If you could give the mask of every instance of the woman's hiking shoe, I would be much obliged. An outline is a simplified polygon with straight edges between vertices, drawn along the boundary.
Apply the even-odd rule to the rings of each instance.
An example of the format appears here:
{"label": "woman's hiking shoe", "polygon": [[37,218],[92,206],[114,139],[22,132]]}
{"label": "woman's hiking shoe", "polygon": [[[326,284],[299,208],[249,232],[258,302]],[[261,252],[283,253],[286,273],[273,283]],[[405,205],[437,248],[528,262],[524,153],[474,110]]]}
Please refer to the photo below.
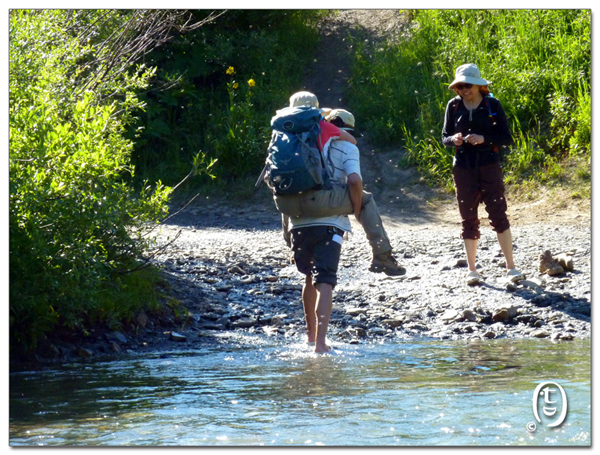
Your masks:
{"label": "woman's hiking shoe", "polygon": [[467,285],[472,286],[476,285],[481,283],[482,281],[480,274],[476,271],[472,271],[470,272],[469,272],[466,278],[466,281]]}
{"label": "woman's hiking shoe", "polygon": [[391,251],[387,251],[389,252],[379,254],[374,257],[370,267],[369,271],[376,273],[380,273],[382,272],[389,276],[398,276],[406,274],[406,269],[402,267],[398,264],[396,260],[393,256]]}
{"label": "woman's hiking shoe", "polygon": [[513,268],[513,269],[508,270],[506,274],[508,280],[514,283],[516,283],[523,280],[525,278],[524,277],[518,270]]}

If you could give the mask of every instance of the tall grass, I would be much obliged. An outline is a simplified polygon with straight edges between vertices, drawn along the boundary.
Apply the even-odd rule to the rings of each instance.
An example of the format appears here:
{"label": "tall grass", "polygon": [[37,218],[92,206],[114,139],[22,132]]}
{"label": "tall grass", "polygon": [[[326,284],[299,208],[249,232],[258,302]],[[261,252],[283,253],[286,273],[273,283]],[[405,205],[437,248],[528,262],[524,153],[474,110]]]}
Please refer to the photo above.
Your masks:
{"label": "tall grass", "polygon": [[446,88],[454,77],[455,68],[464,63],[477,63],[485,79],[492,81],[491,91],[501,102],[508,116],[515,142],[505,162],[505,171],[515,182],[525,178],[562,178],[557,168],[561,160],[576,155],[590,158],[591,110],[590,84],[591,62],[591,12],[587,10],[418,10],[400,12],[411,16],[410,27],[396,44],[383,49],[373,49],[362,43],[356,43],[358,48],[350,90],[352,106],[374,141],[379,144],[402,143],[407,149],[408,161],[427,173],[432,181],[447,185],[451,183],[450,150],[444,150],[440,143],[446,102],[456,94]]}

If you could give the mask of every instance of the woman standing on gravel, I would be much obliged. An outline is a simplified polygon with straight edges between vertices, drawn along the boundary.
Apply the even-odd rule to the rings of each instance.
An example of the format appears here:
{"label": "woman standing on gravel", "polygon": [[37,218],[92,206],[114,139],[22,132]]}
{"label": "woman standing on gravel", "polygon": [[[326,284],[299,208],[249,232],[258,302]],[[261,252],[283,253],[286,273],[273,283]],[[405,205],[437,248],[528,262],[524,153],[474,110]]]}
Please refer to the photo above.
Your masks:
{"label": "woman standing on gravel", "polygon": [[480,202],[484,203],[492,228],[496,231],[499,244],[506,260],[507,278],[514,282],[524,279],[522,275],[515,267],[512,252],[513,246],[510,226],[506,213],[507,205],[504,193],[503,175],[501,169],[499,147],[510,145],[512,141],[506,115],[499,101],[490,94],[488,87],[489,82],[481,77],[478,67],[474,64],[464,64],[456,69],[455,78],[449,87],[459,95],[450,100],[447,105],[442,136],[442,141],[445,146],[454,147],[453,175],[459,211],[462,218],[462,232],[469,270],[466,284],[473,285],[481,283],[481,277],[476,268],[476,257],[478,241],[480,237],[478,210]]}

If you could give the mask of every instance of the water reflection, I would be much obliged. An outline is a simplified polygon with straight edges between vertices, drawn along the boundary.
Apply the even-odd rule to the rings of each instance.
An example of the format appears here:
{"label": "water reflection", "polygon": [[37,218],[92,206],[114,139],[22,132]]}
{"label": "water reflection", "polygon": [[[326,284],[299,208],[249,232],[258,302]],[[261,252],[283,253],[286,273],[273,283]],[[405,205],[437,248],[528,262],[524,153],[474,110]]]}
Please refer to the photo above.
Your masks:
{"label": "water reflection", "polygon": [[[189,352],[172,352],[169,359],[157,355],[91,364],[75,364],[51,371],[13,373],[10,379],[10,445],[19,445],[343,445],[590,445],[590,341],[552,343],[545,340],[489,340],[478,342],[435,342],[359,345],[339,345],[335,356],[316,356],[304,344],[251,338],[226,339]],[[539,382],[554,380],[562,384],[570,395],[568,419],[557,431],[544,428],[529,434],[524,427],[532,419],[531,394]]]}

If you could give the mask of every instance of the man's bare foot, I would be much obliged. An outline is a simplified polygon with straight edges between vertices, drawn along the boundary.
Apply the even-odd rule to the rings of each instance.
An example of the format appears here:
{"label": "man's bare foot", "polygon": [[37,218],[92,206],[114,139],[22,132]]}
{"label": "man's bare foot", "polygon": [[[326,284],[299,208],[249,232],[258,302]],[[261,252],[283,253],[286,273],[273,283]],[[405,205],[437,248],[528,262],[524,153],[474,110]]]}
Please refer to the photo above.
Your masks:
{"label": "man's bare foot", "polygon": [[319,353],[319,354],[331,352],[332,347],[326,344],[316,344],[315,347],[315,353]]}

